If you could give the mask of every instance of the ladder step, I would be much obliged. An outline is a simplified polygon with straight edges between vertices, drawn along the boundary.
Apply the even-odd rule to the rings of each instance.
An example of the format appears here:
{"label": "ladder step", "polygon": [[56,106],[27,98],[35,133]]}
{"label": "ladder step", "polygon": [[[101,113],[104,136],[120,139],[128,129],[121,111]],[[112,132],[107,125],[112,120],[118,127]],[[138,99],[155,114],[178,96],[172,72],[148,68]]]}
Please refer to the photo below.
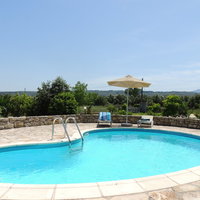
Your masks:
{"label": "ladder step", "polygon": [[73,120],[74,124],[75,124],[79,134],[81,138],[82,143],[81,144],[81,149],[79,146],[78,149],[79,150],[76,150],[77,149],[77,148],[74,148],[75,150],[72,150],[75,151],[79,151],[82,150],[83,146],[83,140],[84,142],[83,135],[82,136],[81,132],[75,118],[73,117],[69,117],[64,121],[62,117],[59,117],[55,118],[52,124],[52,138],[51,138],[53,141],[54,131],[54,126],[56,121],[58,120],[62,122],[63,127],[65,135],[67,138],[69,142],[69,148],[72,149],[70,137],[67,131],[67,124],[70,119]]}

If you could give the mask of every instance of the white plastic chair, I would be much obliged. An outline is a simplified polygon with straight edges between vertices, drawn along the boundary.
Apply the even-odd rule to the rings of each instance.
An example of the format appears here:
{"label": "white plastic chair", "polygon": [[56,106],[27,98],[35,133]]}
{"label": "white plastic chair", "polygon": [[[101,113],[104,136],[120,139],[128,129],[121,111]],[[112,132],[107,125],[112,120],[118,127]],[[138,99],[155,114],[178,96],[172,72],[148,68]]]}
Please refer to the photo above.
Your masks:
{"label": "white plastic chair", "polygon": [[146,116],[141,116],[141,117],[140,121],[139,119],[137,123],[138,127],[147,126],[148,126],[152,127],[153,125],[153,116],[145,115]]}

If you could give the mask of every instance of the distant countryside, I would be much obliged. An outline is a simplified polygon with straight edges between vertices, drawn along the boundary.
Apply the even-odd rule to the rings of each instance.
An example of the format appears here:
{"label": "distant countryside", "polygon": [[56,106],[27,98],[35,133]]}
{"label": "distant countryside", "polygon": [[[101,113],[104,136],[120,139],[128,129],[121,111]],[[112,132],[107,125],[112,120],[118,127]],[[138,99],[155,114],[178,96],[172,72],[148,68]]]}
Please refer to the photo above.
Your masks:
{"label": "distant countryside", "polygon": [[[122,90],[100,91],[99,90],[91,91],[87,90],[87,84],[78,81],[73,87],[70,87],[65,80],[58,76],[55,80],[41,83],[36,92],[0,92],[0,117],[19,116],[29,116],[50,115],[73,114],[78,114],[83,113],[87,114],[96,113],[103,111],[108,111],[113,114],[126,115],[126,94],[127,90],[123,91]],[[150,92],[152,91],[143,92],[142,89],[129,89],[129,115],[140,115],[147,114],[157,116],[187,117],[191,114],[193,114],[198,118],[200,118],[200,95],[198,90],[193,92]]]}

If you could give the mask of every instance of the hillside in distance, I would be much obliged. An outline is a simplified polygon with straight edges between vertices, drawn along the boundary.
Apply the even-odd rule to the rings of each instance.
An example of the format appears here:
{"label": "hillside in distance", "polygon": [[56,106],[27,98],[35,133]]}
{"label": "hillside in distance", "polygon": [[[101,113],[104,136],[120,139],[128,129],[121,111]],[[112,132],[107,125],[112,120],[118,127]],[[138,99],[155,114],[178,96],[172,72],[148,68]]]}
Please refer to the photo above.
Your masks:
{"label": "hillside in distance", "polygon": [[197,93],[200,93],[200,89],[198,89],[193,92]]}
{"label": "hillside in distance", "polygon": [[[193,91],[144,91],[144,94],[148,96],[158,95],[161,96],[175,95],[184,96],[192,96],[196,94],[200,94],[200,89]],[[96,93],[103,96],[116,95],[121,94],[123,95],[125,90],[88,90],[88,92],[95,93]],[[36,96],[37,92],[35,91],[12,91],[6,92],[8,91],[2,91],[4,92],[0,92],[0,95],[7,95],[5,94],[11,95],[20,94],[18,95],[25,94],[26,94],[30,96]]]}
{"label": "hillside in distance", "polygon": [[30,96],[35,96],[37,92],[35,91],[2,91],[1,93],[0,91],[0,95],[13,95],[20,94],[18,95],[25,94],[26,94]]}
{"label": "hillside in distance", "polygon": [[[182,96],[192,96],[198,93],[198,92],[192,91],[144,91],[144,94],[148,96],[158,95],[161,96],[175,95]],[[110,94],[113,95],[124,94],[124,90],[104,90],[106,91],[102,90],[89,90],[89,92],[97,93],[98,94],[104,96],[109,96]],[[199,92],[200,93],[200,90]]]}

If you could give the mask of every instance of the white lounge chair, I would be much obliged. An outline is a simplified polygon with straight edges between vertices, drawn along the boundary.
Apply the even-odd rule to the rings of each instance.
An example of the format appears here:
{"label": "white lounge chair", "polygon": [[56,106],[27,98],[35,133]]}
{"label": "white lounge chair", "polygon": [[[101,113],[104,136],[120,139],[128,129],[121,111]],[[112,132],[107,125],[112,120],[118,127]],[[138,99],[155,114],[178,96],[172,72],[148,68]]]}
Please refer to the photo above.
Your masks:
{"label": "white lounge chair", "polygon": [[97,127],[101,124],[100,123],[106,124],[105,123],[111,124],[109,125],[112,126],[112,122],[111,113],[109,112],[100,112],[99,115]]}
{"label": "white lounge chair", "polygon": [[148,126],[152,127],[153,125],[153,116],[144,115],[146,116],[141,116],[141,117],[140,121],[139,119],[137,123],[138,127],[147,126]]}

